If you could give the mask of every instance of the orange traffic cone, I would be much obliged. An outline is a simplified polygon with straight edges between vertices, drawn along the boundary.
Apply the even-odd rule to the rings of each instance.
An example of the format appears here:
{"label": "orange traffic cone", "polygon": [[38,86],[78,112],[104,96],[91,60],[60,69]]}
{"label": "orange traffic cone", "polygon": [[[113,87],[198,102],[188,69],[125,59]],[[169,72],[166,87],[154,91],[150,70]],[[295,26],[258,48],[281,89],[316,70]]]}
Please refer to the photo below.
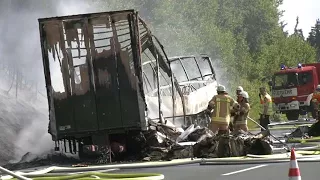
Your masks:
{"label": "orange traffic cone", "polygon": [[289,180],[301,180],[301,177],[299,168],[296,157],[294,149],[292,147],[291,152],[290,164],[289,171]]}

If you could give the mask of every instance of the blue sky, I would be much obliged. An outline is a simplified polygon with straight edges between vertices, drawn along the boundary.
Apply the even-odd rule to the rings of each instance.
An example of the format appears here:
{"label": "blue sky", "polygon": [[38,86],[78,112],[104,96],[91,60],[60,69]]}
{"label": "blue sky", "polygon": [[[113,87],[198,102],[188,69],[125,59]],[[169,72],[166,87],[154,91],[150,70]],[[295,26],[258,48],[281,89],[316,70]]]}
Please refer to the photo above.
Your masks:
{"label": "blue sky", "polygon": [[303,33],[305,37],[307,37],[310,30],[312,25],[313,27],[315,23],[317,18],[319,18],[320,20],[320,0],[284,0],[283,5],[280,6],[280,9],[285,10],[284,15],[284,16],[280,19],[286,21],[287,25],[285,29],[286,31],[287,29],[290,34],[293,32],[294,27],[296,23],[296,17],[299,16],[299,28],[303,29]]}

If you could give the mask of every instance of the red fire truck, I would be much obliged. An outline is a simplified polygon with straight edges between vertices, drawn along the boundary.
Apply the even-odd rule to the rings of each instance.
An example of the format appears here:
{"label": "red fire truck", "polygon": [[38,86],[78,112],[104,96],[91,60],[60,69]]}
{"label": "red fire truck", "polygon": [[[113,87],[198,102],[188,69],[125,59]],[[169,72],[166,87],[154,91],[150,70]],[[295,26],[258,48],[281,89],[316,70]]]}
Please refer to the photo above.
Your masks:
{"label": "red fire truck", "polygon": [[304,114],[311,112],[313,117],[315,116],[311,101],[312,95],[314,91],[319,83],[320,79],[320,63],[301,64],[299,63],[297,67],[289,68],[284,65],[281,65],[281,70],[274,73],[272,80],[270,83],[272,91],[272,94],[275,110],[282,113],[286,114],[287,120],[296,120],[300,117],[298,116]]}

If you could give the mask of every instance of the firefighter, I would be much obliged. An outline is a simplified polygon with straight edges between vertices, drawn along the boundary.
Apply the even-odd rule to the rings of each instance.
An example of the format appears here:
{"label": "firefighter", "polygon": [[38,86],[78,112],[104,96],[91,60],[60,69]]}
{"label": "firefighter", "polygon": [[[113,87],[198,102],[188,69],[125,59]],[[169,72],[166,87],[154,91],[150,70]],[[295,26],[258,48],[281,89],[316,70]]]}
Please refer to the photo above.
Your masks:
{"label": "firefighter", "polygon": [[316,120],[319,120],[320,118],[319,119],[320,101],[320,85],[318,85],[316,89],[315,90],[315,91],[312,96],[312,100],[313,106],[315,112],[316,118]]}
{"label": "firefighter", "polygon": [[[260,87],[260,91],[259,95],[260,99],[260,125],[266,129],[268,130],[268,124],[270,124],[270,118],[269,120],[271,113],[272,115],[272,101],[271,97],[267,92],[265,87]],[[263,131],[262,127],[261,130],[262,131]]]}
{"label": "firefighter", "polygon": [[219,85],[217,88],[217,95],[216,95],[210,100],[208,105],[207,112],[211,112],[213,110],[211,114],[211,124],[210,122],[209,129],[215,134],[219,130],[218,134],[228,134],[229,132],[229,127],[231,112],[233,108],[232,107],[236,106],[237,102],[231,97],[230,97],[226,91],[225,87],[223,85]]}
{"label": "firefighter", "polygon": [[243,91],[244,91],[242,86],[238,86],[236,90],[237,100],[238,104],[240,102],[239,97],[240,93]]}
{"label": "firefighter", "polygon": [[[234,129],[234,120],[240,118],[238,117],[239,115],[238,110],[239,112],[239,105],[238,107],[234,107],[231,112],[231,117],[232,117],[230,122],[229,124],[229,128],[232,132]],[[240,103],[240,98],[239,100],[240,96],[239,98],[241,92],[243,91],[243,87],[242,86],[238,86],[236,90],[237,102],[238,103]]]}
{"label": "firefighter", "polygon": [[240,130],[240,129],[246,132],[248,131],[247,122],[247,117],[249,113],[250,109],[249,100],[248,102],[249,97],[248,93],[245,91],[241,91],[239,95],[239,103],[240,107],[238,113],[240,115],[235,116],[234,123],[234,129],[236,130]]}

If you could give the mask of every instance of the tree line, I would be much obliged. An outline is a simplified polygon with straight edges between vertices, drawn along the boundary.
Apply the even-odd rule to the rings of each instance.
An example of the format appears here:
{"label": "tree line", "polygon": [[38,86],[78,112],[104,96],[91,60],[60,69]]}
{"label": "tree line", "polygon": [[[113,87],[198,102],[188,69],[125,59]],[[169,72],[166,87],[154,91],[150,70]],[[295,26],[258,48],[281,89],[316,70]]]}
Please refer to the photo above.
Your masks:
{"label": "tree line", "polygon": [[[206,53],[211,57],[220,77],[220,82],[227,87],[231,95],[235,97],[235,88],[240,85],[250,94],[250,102],[252,107],[251,116],[258,119],[259,101],[259,86],[268,86],[268,82],[274,72],[280,69],[280,65],[284,63],[288,66],[297,66],[298,63],[306,63],[318,61],[320,57],[320,20],[317,20],[308,37],[304,37],[301,29],[299,29],[299,18],[296,19],[296,24],[293,34],[289,34],[285,29],[286,23],[279,20],[283,15],[284,11],[279,10],[279,6],[283,3],[283,0],[203,0],[199,1],[189,0],[180,1],[170,0],[164,0],[160,1],[152,0],[132,0],[123,2],[118,0],[119,8],[133,8],[138,10],[142,18],[145,19],[152,31],[162,42],[168,54],[173,56],[177,55]],[[105,3],[100,8],[110,10],[110,3]]]}
{"label": "tree line", "polygon": [[[252,107],[251,116],[257,118],[259,101],[258,92],[260,86],[268,86],[267,83],[274,72],[280,69],[280,64],[284,63],[288,66],[295,66],[299,63],[305,63],[318,61],[320,57],[320,20],[316,20],[315,26],[312,27],[308,37],[304,37],[303,32],[299,27],[299,20],[297,17],[293,35],[285,31],[286,22],[281,22],[280,19],[284,12],[278,9],[284,0],[203,0],[199,1],[189,0],[180,1],[174,0],[111,0],[107,1],[101,0],[80,0],[76,3],[84,2],[90,4],[92,12],[128,9],[136,9],[149,26],[154,35],[159,38],[169,56],[199,54],[206,54],[210,56],[218,74],[219,81],[225,85],[232,96],[235,96],[235,88],[240,85],[250,94],[250,102]],[[51,3],[38,3],[36,7],[47,11],[54,12],[56,8],[57,4]],[[21,80],[18,75],[10,75],[15,79]],[[38,1],[30,0],[29,2],[33,4]],[[28,8],[35,8],[35,6],[31,6]]]}

